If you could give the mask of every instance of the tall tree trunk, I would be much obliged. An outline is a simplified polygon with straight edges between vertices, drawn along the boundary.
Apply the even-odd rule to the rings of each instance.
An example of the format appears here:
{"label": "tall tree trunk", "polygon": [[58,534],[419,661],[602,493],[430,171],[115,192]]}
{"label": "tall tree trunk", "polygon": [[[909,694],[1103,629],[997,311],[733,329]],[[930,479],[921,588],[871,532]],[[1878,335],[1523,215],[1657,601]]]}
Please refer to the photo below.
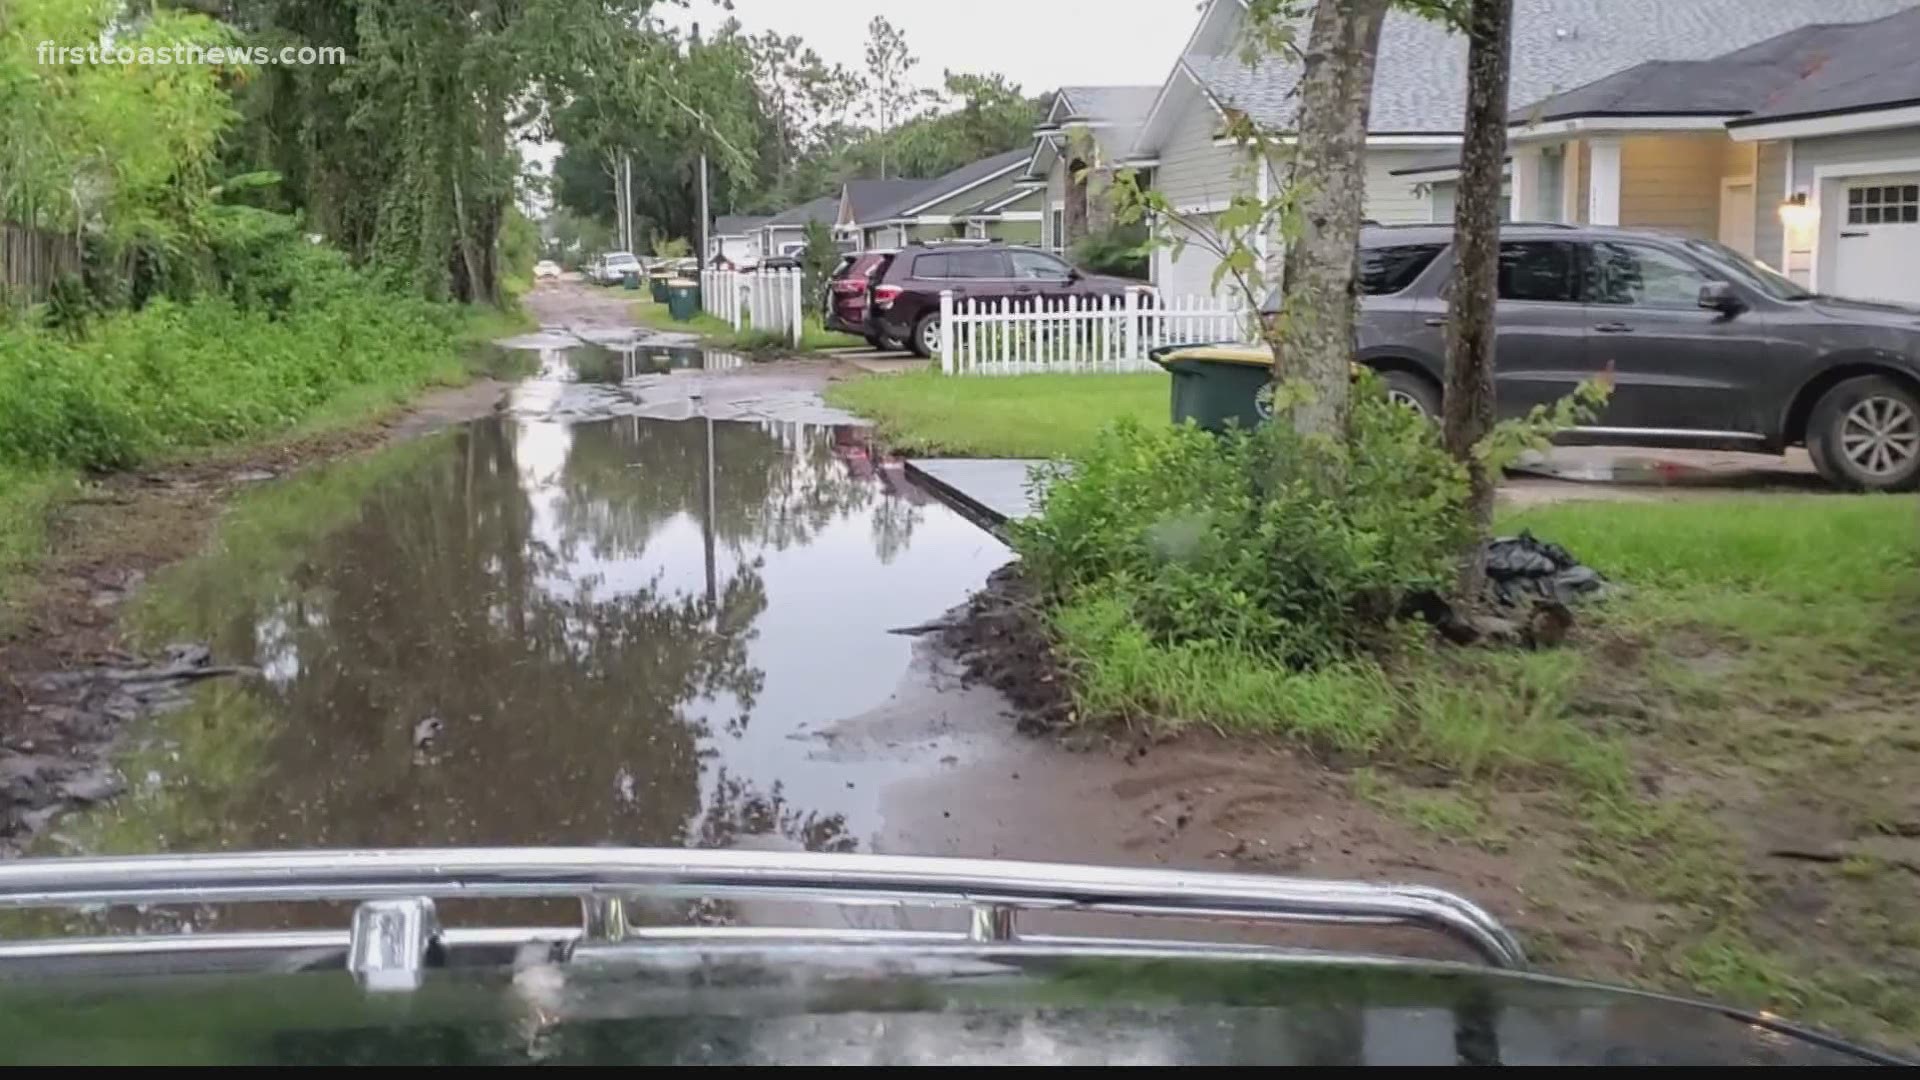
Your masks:
{"label": "tall tree trunk", "polygon": [[1451,292],[1444,400],[1444,439],[1449,452],[1469,469],[1475,540],[1463,555],[1458,587],[1462,599],[1473,600],[1484,586],[1483,539],[1491,526],[1495,481],[1473,452],[1493,426],[1496,413],[1494,370],[1496,291],[1504,160],[1506,155],[1513,0],[1472,0],[1466,23],[1470,42],[1467,104],[1455,219],[1455,270]]}
{"label": "tall tree trunk", "polygon": [[1344,434],[1350,396],[1350,368],[1356,336],[1355,253],[1364,212],[1366,138],[1379,39],[1391,0],[1322,0],[1315,10],[1300,87],[1297,138],[1290,183],[1301,195],[1302,234],[1287,250],[1284,268],[1283,308],[1289,321],[1283,356],[1276,350],[1274,377],[1300,376],[1314,389],[1313,398],[1293,408],[1293,423],[1302,434],[1336,436]]}

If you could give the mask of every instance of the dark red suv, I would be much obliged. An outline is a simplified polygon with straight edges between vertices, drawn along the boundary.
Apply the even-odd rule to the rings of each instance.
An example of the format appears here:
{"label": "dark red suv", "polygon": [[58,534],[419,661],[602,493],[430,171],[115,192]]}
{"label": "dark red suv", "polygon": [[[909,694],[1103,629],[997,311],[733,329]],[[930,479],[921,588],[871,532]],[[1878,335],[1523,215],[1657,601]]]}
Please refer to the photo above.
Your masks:
{"label": "dark red suv", "polygon": [[884,340],[868,324],[869,293],[874,279],[893,255],[892,250],[872,250],[843,255],[842,260],[829,281],[826,292],[823,320],[827,329],[864,337],[875,348],[899,347]]}
{"label": "dark red suv", "polygon": [[867,333],[906,343],[916,354],[927,358],[938,351],[940,298],[942,291],[951,291],[957,299],[982,300],[1047,301],[1079,297],[1119,296],[1142,283],[1122,278],[1086,275],[1054,255],[1036,249],[992,243],[953,242],[911,246],[894,254],[875,278],[867,313]]}

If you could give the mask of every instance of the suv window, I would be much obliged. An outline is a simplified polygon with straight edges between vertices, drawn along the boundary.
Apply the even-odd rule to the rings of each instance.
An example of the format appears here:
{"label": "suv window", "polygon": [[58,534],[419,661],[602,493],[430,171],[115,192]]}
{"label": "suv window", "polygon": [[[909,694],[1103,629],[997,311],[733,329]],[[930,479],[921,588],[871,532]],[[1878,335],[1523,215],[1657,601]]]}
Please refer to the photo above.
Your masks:
{"label": "suv window", "polygon": [[923,254],[915,257],[912,274],[916,278],[929,279],[945,279],[951,277],[948,254]]}
{"label": "suv window", "polygon": [[1711,279],[1707,273],[1680,256],[1655,247],[1615,242],[1601,242],[1593,245],[1593,253],[1587,273],[1587,293],[1592,303],[1599,304],[1691,309],[1696,308],[1701,287]]}
{"label": "suv window", "polygon": [[1360,253],[1360,288],[1364,295],[1391,295],[1403,291],[1426,270],[1444,249],[1446,245],[1437,243],[1363,249]]}
{"label": "suv window", "polygon": [[950,276],[955,278],[972,279],[989,279],[1006,277],[1005,261],[1001,253],[992,251],[960,251],[948,254]]}
{"label": "suv window", "polygon": [[1563,241],[1520,241],[1502,243],[1498,258],[1498,295],[1499,299],[1550,302],[1575,302],[1577,297],[1574,269],[1574,244]]}
{"label": "suv window", "polygon": [[1066,281],[1070,275],[1069,267],[1059,260],[1043,253],[1024,251],[1011,251],[1007,254],[1011,262],[1013,278],[1024,280]]}

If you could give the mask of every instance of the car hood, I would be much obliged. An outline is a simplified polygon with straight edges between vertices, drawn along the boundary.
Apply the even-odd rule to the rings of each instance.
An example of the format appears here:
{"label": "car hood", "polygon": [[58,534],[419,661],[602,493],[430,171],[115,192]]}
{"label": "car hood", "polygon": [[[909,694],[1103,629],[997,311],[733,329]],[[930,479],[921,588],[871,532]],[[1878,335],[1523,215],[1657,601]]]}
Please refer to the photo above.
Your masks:
{"label": "car hood", "polygon": [[1842,298],[1822,294],[1810,301],[1815,310],[1834,319],[1852,322],[1862,322],[1920,330],[1920,305]]}

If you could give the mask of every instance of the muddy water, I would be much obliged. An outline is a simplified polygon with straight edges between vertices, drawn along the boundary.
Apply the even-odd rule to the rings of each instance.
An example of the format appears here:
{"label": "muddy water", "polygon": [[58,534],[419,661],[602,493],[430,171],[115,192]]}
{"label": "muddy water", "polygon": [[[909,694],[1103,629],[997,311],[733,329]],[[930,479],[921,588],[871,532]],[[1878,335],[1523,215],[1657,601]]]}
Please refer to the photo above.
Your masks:
{"label": "muddy water", "polygon": [[785,421],[646,418],[650,387],[729,362],[686,351],[547,347],[501,414],[444,434],[263,486],[230,514],[216,551],[165,574],[146,591],[132,618],[147,641],[207,640],[221,662],[255,666],[258,676],[204,686],[187,706],[135,736],[123,762],[130,793],[94,814],[65,821],[55,844],[67,850],[136,851],[338,846],[512,844],[720,845],[751,835],[817,850],[856,850],[879,832],[882,789],[940,764],[916,754],[833,753],[837,725],[890,707],[916,664],[916,639],[890,631],[926,622],[960,601],[1008,556],[996,541],[903,481],[897,467],[872,457],[861,429]]}

